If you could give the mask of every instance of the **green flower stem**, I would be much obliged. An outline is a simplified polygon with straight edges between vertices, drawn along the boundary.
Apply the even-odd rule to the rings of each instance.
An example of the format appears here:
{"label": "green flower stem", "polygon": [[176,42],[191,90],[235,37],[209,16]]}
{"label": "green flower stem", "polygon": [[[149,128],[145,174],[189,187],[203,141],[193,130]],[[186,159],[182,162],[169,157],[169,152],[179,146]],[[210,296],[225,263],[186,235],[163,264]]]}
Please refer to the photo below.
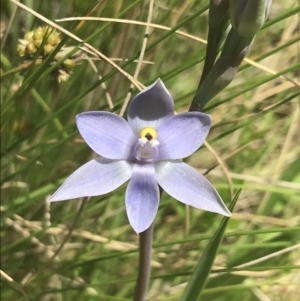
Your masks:
{"label": "green flower stem", "polygon": [[236,74],[240,65],[247,54],[250,48],[253,41],[254,37],[244,37],[239,35],[236,29],[232,28],[229,33],[224,44],[222,51],[220,56],[203,81],[199,87],[192,101],[189,111],[202,111],[206,104],[228,85],[232,81]]}
{"label": "green flower stem", "polygon": [[209,28],[208,37],[208,41],[206,49],[206,57],[205,59],[202,73],[198,87],[199,88],[210,71],[212,69],[219,51],[220,43],[222,36],[220,32],[219,28]]}
{"label": "green flower stem", "polygon": [[209,27],[208,34],[206,52],[206,56],[202,73],[198,88],[199,88],[202,83],[212,68],[218,55],[220,49],[220,45],[224,37],[225,32],[229,22],[229,0],[210,0],[209,11],[209,18],[208,23]]}
{"label": "green flower stem", "polygon": [[139,268],[137,281],[135,289],[134,297],[133,301],[144,301],[146,296],[147,291],[151,272],[152,245],[153,241],[153,232],[154,224],[152,223],[150,227],[146,230],[140,234],[140,241],[139,246],[140,250],[139,261]]}

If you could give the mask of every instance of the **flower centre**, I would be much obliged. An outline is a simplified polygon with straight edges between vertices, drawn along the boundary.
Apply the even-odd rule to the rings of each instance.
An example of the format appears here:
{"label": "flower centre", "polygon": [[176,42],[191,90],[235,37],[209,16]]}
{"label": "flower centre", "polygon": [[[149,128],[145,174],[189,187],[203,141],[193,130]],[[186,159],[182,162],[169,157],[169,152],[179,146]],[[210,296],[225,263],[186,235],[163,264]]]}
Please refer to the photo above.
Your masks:
{"label": "flower centre", "polygon": [[158,149],[159,141],[155,138],[157,138],[157,133],[155,129],[151,127],[145,127],[147,128],[143,128],[140,132],[140,137],[136,145],[135,146],[134,153],[137,160],[141,161],[150,162],[156,159],[158,153]]}
{"label": "flower centre", "polygon": [[155,139],[157,138],[157,134],[156,130],[150,127],[145,127],[147,128],[143,128],[140,132],[140,136],[141,138],[144,137],[148,139],[148,141],[152,141],[150,140]]}

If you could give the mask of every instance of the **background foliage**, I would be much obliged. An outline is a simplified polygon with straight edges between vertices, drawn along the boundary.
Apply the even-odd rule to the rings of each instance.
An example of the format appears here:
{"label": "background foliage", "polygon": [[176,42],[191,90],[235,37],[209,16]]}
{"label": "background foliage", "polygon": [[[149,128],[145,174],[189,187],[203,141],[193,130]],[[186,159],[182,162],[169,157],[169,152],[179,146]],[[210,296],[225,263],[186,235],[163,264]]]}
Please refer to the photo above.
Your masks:
{"label": "background foliage", "polygon": [[[127,95],[133,97],[139,90],[130,88],[130,81],[112,65],[94,54],[81,51],[76,53],[76,65],[69,80],[59,84],[57,80],[57,67],[51,58],[39,60],[40,53],[31,59],[31,65],[17,55],[16,48],[24,33],[46,24],[38,18],[7,0],[1,3],[1,137],[2,173],[1,238],[2,300],[131,300],[137,271],[138,237],[128,224],[124,206],[124,186],[110,194],[85,200],[73,200],[49,205],[46,201],[67,176],[84,163],[96,156],[83,141],[75,126],[74,115],[89,110],[107,110],[119,113]],[[208,138],[209,148],[203,147],[187,161],[206,175],[219,191],[227,205],[232,198],[232,192],[239,188],[243,189],[229,223],[201,300],[263,300],[298,300],[300,274],[299,269],[299,193],[300,189],[299,126],[299,7],[296,0],[279,1],[274,0],[272,5],[269,19],[257,36],[249,56],[231,85],[214,98],[205,110],[213,116],[213,127]],[[165,28],[150,27],[146,50],[136,86],[149,85],[158,77],[163,80],[174,98],[176,111],[182,112],[187,110],[197,87],[203,64],[206,46],[200,39],[205,39],[207,32],[208,1],[155,1],[153,13],[149,12],[149,3],[145,1],[38,1],[28,0],[23,3],[51,21],[61,18],[83,16],[115,18],[111,21],[74,21],[57,23],[94,47],[111,59],[127,73],[133,76],[145,34],[145,26],[116,21],[125,19],[146,22],[151,16],[151,22]],[[155,222],[153,266],[148,300],[179,300],[185,286],[199,258],[221,221],[220,216],[191,208],[187,208],[164,193]],[[56,50],[61,53],[62,47],[80,45],[73,38],[61,33],[62,41]],[[184,36],[176,30],[190,35]]]}

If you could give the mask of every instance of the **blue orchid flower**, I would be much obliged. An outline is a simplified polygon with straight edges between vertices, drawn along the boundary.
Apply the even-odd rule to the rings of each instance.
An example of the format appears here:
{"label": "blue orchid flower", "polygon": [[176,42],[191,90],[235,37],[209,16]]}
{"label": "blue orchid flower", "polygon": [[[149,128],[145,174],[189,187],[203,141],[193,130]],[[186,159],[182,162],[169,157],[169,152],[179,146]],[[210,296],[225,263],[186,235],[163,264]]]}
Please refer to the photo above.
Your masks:
{"label": "blue orchid flower", "polygon": [[76,116],[76,123],[81,135],[86,142],[100,157],[85,164],[75,171],[49,199],[51,201],[59,201],[89,196],[103,195],[116,189],[130,179],[125,195],[126,210],[130,224],[137,233],[143,232],[150,227],[157,213],[160,199],[159,186],[171,196],[183,203],[200,209],[230,216],[230,212],[215,189],[206,178],[180,159],[190,156],[201,146],[208,134],[211,124],[211,116],[198,112],[190,112],[174,115],[174,101],[162,81],[159,78],[156,82],[138,94],[131,102],[128,109],[128,122],[120,116],[109,112],[95,111],[82,113]]}

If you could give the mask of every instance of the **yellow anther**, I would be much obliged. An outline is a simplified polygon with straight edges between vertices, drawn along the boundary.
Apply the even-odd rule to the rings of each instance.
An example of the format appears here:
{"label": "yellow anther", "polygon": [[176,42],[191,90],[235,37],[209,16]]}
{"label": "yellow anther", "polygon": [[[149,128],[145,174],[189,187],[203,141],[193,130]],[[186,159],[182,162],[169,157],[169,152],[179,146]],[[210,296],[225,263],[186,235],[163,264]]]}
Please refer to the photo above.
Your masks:
{"label": "yellow anther", "polygon": [[145,127],[147,128],[143,128],[140,132],[140,137],[144,137],[148,139],[150,141],[157,138],[157,133],[155,129],[151,127]]}

